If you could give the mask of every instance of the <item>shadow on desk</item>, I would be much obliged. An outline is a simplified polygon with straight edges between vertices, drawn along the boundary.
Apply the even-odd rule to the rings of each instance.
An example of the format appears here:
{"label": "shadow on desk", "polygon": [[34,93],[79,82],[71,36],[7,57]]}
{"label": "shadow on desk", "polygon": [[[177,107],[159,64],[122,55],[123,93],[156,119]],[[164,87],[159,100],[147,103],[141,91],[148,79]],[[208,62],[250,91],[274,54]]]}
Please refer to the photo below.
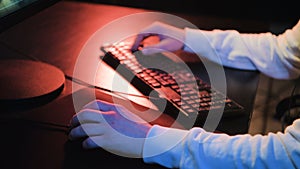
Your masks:
{"label": "shadow on desk", "polygon": [[[82,98],[82,105],[77,105],[77,107],[81,107],[94,99],[95,95],[94,89],[83,89],[61,98],[41,107],[25,112],[19,112],[18,116],[14,116],[5,119],[1,118],[0,127],[1,136],[0,144],[2,145],[1,152],[3,156],[0,161],[1,163],[1,168],[31,168],[29,169],[38,168],[48,169],[67,168],[77,169],[96,168],[119,168],[120,165],[123,168],[163,168],[160,166],[147,164],[143,163],[142,159],[126,158],[112,154],[100,148],[92,150],[84,150],[81,145],[81,140],[69,142],[67,133],[68,129],[67,126],[70,120],[75,113],[73,101],[73,96],[76,95]],[[174,123],[171,117],[162,114],[158,119],[154,120],[153,123],[168,126]],[[112,102],[112,97],[106,93],[100,92],[96,92],[96,98]],[[136,108],[136,110],[149,109],[142,106],[133,104]],[[114,100],[121,103],[124,100],[116,98]],[[175,123],[175,127],[182,128],[180,125]],[[153,114],[158,113],[153,109]],[[146,119],[153,117],[145,117]]]}
{"label": "shadow on desk", "polygon": [[76,169],[99,168],[131,168],[129,169],[136,168],[143,168],[147,169],[154,168],[160,169],[165,168],[160,166],[151,164],[145,164],[142,159],[127,158],[112,154],[100,148],[98,149],[88,150],[84,150],[81,148],[81,144],[80,140],[75,142],[67,142],[65,145],[65,154],[63,166],[62,168],[65,169]]}

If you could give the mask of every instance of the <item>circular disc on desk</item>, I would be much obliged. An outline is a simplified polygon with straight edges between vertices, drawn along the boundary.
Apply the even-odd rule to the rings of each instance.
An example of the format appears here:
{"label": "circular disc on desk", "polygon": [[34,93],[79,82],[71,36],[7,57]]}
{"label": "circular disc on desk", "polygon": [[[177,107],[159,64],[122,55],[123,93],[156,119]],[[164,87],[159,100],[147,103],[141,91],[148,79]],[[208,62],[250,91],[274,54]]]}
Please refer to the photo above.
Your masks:
{"label": "circular disc on desk", "polygon": [[0,63],[0,105],[7,110],[22,110],[35,107],[39,105],[44,104],[50,101],[55,98],[60,94],[64,87],[65,79],[64,74],[61,70],[56,67],[46,63],[34,61],[26,60],[2,60]]}

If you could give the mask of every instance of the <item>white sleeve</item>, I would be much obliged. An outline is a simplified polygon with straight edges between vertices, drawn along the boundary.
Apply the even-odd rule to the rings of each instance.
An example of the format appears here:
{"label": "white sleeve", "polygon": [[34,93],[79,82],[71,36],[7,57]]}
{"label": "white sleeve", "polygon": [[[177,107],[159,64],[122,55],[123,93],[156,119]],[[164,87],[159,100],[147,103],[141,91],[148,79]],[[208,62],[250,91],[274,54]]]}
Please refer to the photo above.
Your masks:
{"label": "white sleeve", "polygon": [[[203,57],[221,64],[225,66],[241,69],[252,70],[257,70],[271,77],[281,79],[288,79],[297,78],[300,74],[300,19],[299,22],[291,29],[286,30],[283,34],[276,36],[270,33],[250,34],[242,34],[234,30],[217,30],[207,31],[203,30],[186,28],[185,30],[186,34],[185,39],[185,50],[196,53]],[[221,62],[217,62],[218,58]]]}
{"label": "white sleeve", "polygon": [[[225,134],[216,134],[207,132],[200,128],[194,128],[188,131],[171,128],[167,128],[159,126],[153,126],[150,131],[144,144],[143,154],[144,162],[149,163],[156,163],[169,168],[180,168],[185,169],[189,168],[193,169],[198,168],[210,169],[221,168],[242,168],[290,168],[300,168],[300,119],[298,119],[282,133],[271,133],[265,136],[257,135],[252,136],[247,134],[243,135],[230,136]],[[176,139],[180,138],[180,142],[174,141]],[[176,142],[178,142],[171,147],[169,146]],[[173,135],[173,139],[170,138],[169,135]],[[170,133],[168,134],[161,134],[163,133]]]}

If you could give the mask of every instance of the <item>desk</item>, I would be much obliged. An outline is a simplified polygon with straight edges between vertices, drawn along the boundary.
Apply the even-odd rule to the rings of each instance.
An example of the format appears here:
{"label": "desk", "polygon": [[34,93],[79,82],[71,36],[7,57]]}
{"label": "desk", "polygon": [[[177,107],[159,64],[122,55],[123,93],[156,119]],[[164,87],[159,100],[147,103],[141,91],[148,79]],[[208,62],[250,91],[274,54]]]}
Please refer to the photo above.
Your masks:
{"label": "desk", "polygon": [[[100,5],[74,2],[62,1],[41,12],[8,30],[0,35],[0,41],[14,48],[15,50],[8,48],[4,45],[0,45],[1,59],[10,58],[27,58],[19,53],[33,56],[43,61],[57,66],[67,74],[72,75],[77,58],[81,50],[85,43],[94,32],[109,22],[120,17],[127,15],[146,11],[147,10],[104,5]],[[1,120],[0,126],[1,138],[1,168],[41,168],[45,169],[68,168],[116,168],[121,165],[124,168],[163,168],[159,166],[144,164],[141,159],[130,159],[114,155],[102,150],[94,150],[86,151],[81,149],[80,142],[68,142],[67,135],[59,129],[43,127],[27,122],[15,120]],[[226,69],[226,73],[229,97],[240,102],[246,109],[245,116],[234,119],[228,119],[221,122],[219,128],[223,131],[229,134],[246,133],[250,119],[258,80],[258,72],[239,71],[232,69]],[[65,89],[61,95],[52,102],[43,106],[21,113],[23,115],[31,119],[35,120],[51,122],[61,124],[67,124],[75,112],[73,104],[72,95],[78,95],[83,98],[87,98],[86,101],[91,100],[90,90],[82,89],[72,90],[72,85],[70,81],[66,81]],[[200,21],[210,20],[205,17],[199,17]],[[106,95],[102,93],[99,98],[107,99]],[[160,125],[165,121],[158,121]]]}

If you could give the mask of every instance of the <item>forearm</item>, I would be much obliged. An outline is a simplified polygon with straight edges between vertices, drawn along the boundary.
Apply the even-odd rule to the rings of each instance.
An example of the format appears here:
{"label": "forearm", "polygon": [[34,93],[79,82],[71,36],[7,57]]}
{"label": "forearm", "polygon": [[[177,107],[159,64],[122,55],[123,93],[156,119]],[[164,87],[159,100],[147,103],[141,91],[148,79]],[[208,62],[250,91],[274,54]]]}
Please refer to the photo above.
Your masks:
{"label": "forearm", "polygon": [[252,70],[258,70],[271,77],[283,79],[296,78],[300,73],[300,48],[299,44],[300,36],[300,21],[292,30],[288,30],[283,34],[279,36],[272,35],[271,33],[249,34],[240,34],[239,32],[232,30],[217,30],[209,31],[190,29],[185,29],[186,34],[185,39],[185,50],[197,53],[202,57],[204,57],[221,64],[225,66],[241,69]]}
{"label": "forearm", "polygon": [[[297,125],[290,126],[285,134],[279,133],[275,134],[271,133],[267,136],[257,135],[253,136],[249,135],[245,135],[229,136],[225,134],[217,134],[206,132],[200,128],[194,128],[190,131],[186,131],[174,129],[169,129],[158,126],[154,126],[149,133],[149,137],[157,137],[156,141],[150,140],[146,140],[144,147],[144,161],[148,163],[157,163],[164,166],[172,168],[224,168],[225,165],[228,168],[300,168],[299,160],[300,142],[300,121],[299,119]],[[172,145],[171,139],[158,133],[164,133],[168,131],[181,141],[171,147],[166,148],[161,142],[169,142],[168,146]],[[160,152],[162,153],[151,157],[149,152]]]}

